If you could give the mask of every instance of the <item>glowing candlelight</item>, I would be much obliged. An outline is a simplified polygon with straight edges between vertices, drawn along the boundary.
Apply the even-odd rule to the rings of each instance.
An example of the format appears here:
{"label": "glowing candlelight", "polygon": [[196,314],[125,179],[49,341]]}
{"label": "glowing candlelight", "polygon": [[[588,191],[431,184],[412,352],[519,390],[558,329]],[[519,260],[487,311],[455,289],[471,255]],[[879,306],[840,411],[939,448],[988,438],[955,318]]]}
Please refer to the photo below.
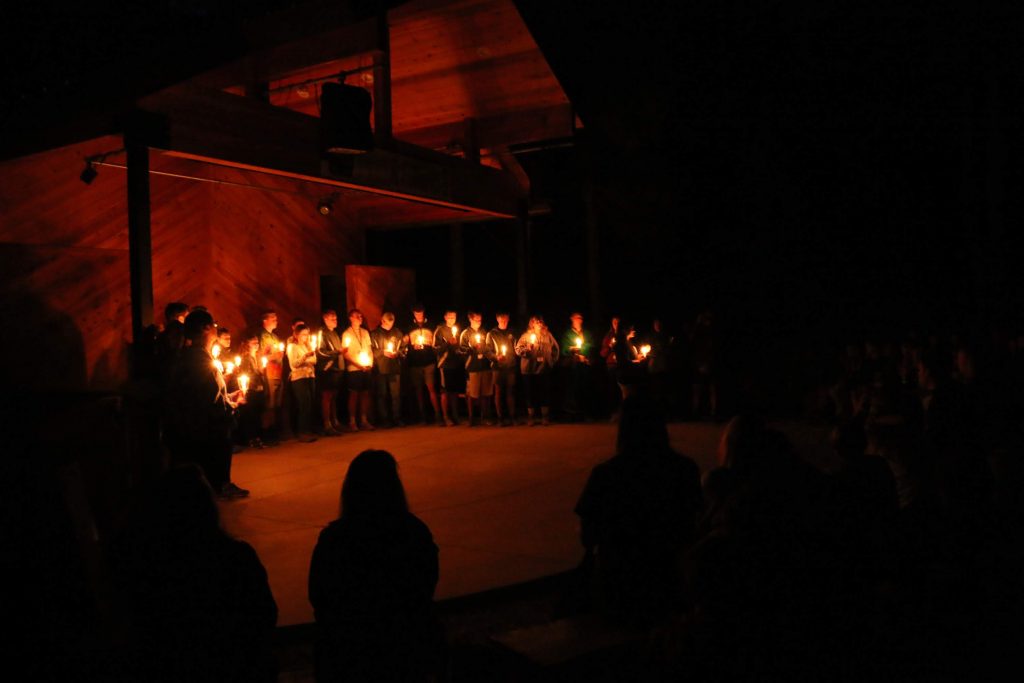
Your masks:
{"label": "glowing candlelight", "polygon": [[318,336],[315,332],[309,336],[311,337],[310,338],[311,347],[314,351],[317,347],[318,343]]}
{"label": "glowing candlelight", "polygon": [[224,369],[224,367],[220,360],[214,358],[213,363],[213,367],[219,371],[219,372],[223,373]]}
{"label": "glowing candlelight", "polygon": [[241,374],[238,378],[238,384],[243,394],[247,393],[249,386],[249,377],[245,374]]}
{"label": "glowing candlelight", "polygon": [[281,352],[284,352],[285,350],[285,346],[284,342],[280,342],[278,346],[278,350]]}
{"label": "glowing candlelight", "polygon": [[268,361],[267,357],[265,356],[261,358],[261,366],[264,370],[267,367]]}
{"label": "glowing candlelight", "polygon": [[215,343],[212,348],[211,354],[215,359],[219,357],[221,353],[221,346],[217,343]]}
{"label": "glowing candlelight", "polygon": [[359,353],[357,359],[359,364],[364,367],[369,368],[372,362],[370,356],[368,352],[364,350]]}
{"label": "glowing candlelight", "polygon": [[645,357],[649,354],[651,350],[651,346],[649,345],[641,345],[640,350],[641,356]]}
{"label": "glowing candlelight", "polygon": [[503,356],[507,354],[507,345],[503,344],[502,346],[501,344],[501,355],[503,355]]}
{"label": "glowing candlelight", "polygon": [[532,333],[529,338],[530,344],[536,344],[537,340],[537,335],[534,333]]}
{"label": "glowing candlelight", "polygon": [[240,367],[241,363],[241,356],[237,355],[234,358],[234,363],[236,367]]}
{"label": "glowing candlelight", "polygon": [[388,340],[386,349],[388,353],[393,352],[394,352],[394,343],[393,341],[389,341]]}
{"label": "glowing candlelight", "polygon": [[478,332],[476,335],[475,333],[475,342],[476,344],[480,344],[481,342],[481,336]]}
{"label": "glowing candlelight", "polygon": [[228,375],[232,374],[235,368],[234,362],[228,361],[224,367],[224,373]]}
{"label": "glowing candlelight", "polygon": [[423,346],[425,344],[424,335],[422,331],[420,331],[417,336],[417,343],[419,346]]}
{"label": "glowing candlelight", "polygon": [[350,345],[351,341],[350,342],[350,338],[348,335],[344,335],[343,338],[343,348],[347,349]]}
{"label": "glowing candlelight", "polygon": [[582,348],[583,342],[583,338],[578,336],[577,336],[575,340],[577,349],[578,348]]}
{"label": "glowing candlelight", "polygon": [[453,326],[452,329],[452,334],[453,338],[457,338],[458,336],[458,326]]}

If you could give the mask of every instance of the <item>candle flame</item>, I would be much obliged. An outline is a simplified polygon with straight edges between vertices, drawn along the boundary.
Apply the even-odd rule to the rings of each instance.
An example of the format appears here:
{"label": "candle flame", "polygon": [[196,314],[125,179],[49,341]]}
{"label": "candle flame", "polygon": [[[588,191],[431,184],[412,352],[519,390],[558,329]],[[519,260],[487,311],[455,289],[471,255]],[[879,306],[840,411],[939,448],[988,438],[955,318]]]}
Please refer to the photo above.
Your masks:
{"label": "candle flame", "polygon": [[583,344],[583,340],[582,337],[576,337],[576,346],[581,348]]}
{"label": "candle flame", "polygon": [[238,384],[243,394],[247,393],[249,386],[249,377],[245,374],[241,374],[238,378]]}
{"label": "candle flame", "polygon": [[392,341],[388,341],[387,344],[387,351],[389,352],[393,352],[394,350],[394,342]]}
{"label": "candle flame", "polygon": [[641,355],[646,356],[650,353],[651,349],[651,345],[642,345],[640,349]]}
{"label": "candle flame", "polygon": [[265,356],[261,358],[261,364],[262,368],[266,369],[268,362],[268,360],[266,356]]}
{"label": "candle flame", "polygon": [[506,355],[507,351],[507,345],[503,345],[505,344],[501,345],[501,353],[502,355]]}
{"label": "candle flame", "polygon": [[478,345],[481,341],[481,336],[479,333],[475,335],[475,341]]}
{"label": "candle flame", "polygon": [[219,357],[221,353],[221,347],[219,344],[215,343],[212,348],[211,354],[215,359]]}
{"label": "candle flame", "polygon": [[281,352],[284,352],[285,350],[285,345],[282,341],[278,346],[278,350]]}
{"label": "candle flame", "polygon": [[213,362],[213,367],[219,371],[219,372],[223,373],[224,369],[223,364],[218,359],[214,359]]}
{"label": "candle flame", "polygon": [[348,335],[344,335],[346,336],[343,336],[343,347],[347,349],[350,345],[350,339]]}
{"label": "candle flame", "polygon": [[457,338],[458,334],[458,326],[453,326],[452,329],[452,335]]}
{"label": "candle flame", "polygon": [[535,344],[537,340],[537,335],[535,334],[531,334],[529,338],[531,344]]}
{"label": "candle flame", "polygon": [[235,366],[238,367],[241,365],[241,356],[237,355],[236,355],[234,359]]}
{"label": "candle flame", "polygon": [[235,366],[233,362],[229,361],[225,365],[224,370],[225,374],[229,375],[233,373]]}
{"label": "candle flame", "polygon": [[370,367],[371,363],[371,359],[367,351],[361,351],[358,355],[357,359],[360,365],[364,367]]}

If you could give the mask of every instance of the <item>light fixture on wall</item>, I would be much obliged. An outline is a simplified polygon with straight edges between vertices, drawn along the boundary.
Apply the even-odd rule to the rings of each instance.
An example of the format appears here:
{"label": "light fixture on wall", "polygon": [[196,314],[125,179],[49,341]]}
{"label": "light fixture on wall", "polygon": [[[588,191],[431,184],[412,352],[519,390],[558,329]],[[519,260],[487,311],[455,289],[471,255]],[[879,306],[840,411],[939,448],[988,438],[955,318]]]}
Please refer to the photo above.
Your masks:
{"label": "light fixture on wall", "polygon": [[84,183],[88,185],[92,183],[98,175],[98,172],[91,161],[87,159],[85,167],[80,174],[80,180]]}
{"label": "light fixture on wall", "polygon": [[324,216],[328,216],[333,212],[335,203],[338,199],[340,195],[337,193],[333,193],[319,200],[317,207],[319,213]]}
{"label": "light fixture on wall", "polygon": [[91,184],[98,176],[98,172],[95,165],[103,165],[108,157],[125,152],[124,148],[119,149],[110,151],[90,156],[85,158],[85,167],[80,174],[80,180],[87,185]]}

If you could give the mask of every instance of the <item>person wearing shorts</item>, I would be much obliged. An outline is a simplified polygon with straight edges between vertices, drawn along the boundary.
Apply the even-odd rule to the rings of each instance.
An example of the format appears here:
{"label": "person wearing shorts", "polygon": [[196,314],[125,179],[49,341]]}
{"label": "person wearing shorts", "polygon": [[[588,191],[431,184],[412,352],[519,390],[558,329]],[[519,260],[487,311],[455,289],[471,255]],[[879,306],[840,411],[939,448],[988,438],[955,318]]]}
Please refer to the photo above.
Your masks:
{"label": "person wearing shorts", "polygon": [[427,422],[423,397],[424,389],[427,393],[433,410],[434,419],[441,425],[441,416],[435,384],[435,376],[437,365],[437,357],[433,344],[434,334],[430,327],[422,304],[416,304],[413,308],[413,321],[404,339],[407,348],[406,365],[411,389],[415,397],[420,422]]}
{"label": "person wearing shorts", "polygon": [[350,327],[342,333],[342,346],[345,352],[346,378],[348,393],[349,431],[373,430],[374,426],[369,421],[371,379],[373,363],[372,346],[369,332],[362,327],[363,315],[358,309],[352,309],[349,313]]}
{"label": "person wearing shorts", "polygon": [[481,328],[482,318],[480,312],[470,311],[468,315],[470,326],[460,334],[460,349],[465,358],[465,367],[467,374],[467,389],[466,393],[468,417],[468,426],[474,426],[474,415],[480,416],[483,425],[494,426],[490,416],[493,392],[493,363],[496,357],[495,348],[491,345],[486,332]]}
{"label": "person wearing shorts", "polygon": [[441,377],[441,407],[445,426],[453,426],[459,422],[458,407],[458,395],[465,390],[465,376],[463,355],[459,345],[459,329],[457,325],[457,313],[450,309],[444,313],[445,324],[438,326],[434,333],[433,341]]}
{"label": "person wearing shorts", "polygon": [[495,411],[499,426],[510,426],[516,424],[516,402],[517,366],[515,350],[516,338],[508,327],[509,313],[501,311],[496,314],[497,327],[488,332],[487,339],[488,343],[495,351],[495,359],[493,363]]}

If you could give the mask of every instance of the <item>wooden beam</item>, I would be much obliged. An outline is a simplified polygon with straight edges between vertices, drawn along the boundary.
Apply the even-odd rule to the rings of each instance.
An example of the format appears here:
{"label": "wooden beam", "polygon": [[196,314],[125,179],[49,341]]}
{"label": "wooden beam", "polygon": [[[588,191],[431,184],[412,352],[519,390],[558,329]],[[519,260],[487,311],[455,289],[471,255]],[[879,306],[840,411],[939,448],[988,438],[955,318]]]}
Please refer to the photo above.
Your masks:
{"label": "wooden beam", "polygon": [[321,158],[319,143],[319,122],[317,118],[232,94],[185,85],[169,89],[140,100],[138,106],[143,111],[158,115],[166,122],[163,137],[150,144],[171,155],[371,193],[506,218],[514,217],[517,195],[515,181],[508,173],[447,156],[441,161],[436,153],[426,150],[416,157],[402,149],[377,149],[366,154],[341,157],[329,162]]}
{"label": "wooden beam", "polygon": [[[500,115],[475,119],[477,142],[480,148],[489,148],[534,142],[572,136],[574,129],[574,114],[570,104],[504,113]],[[404,141],[432,149],[442,149],[462,141],[464,133],[463,121],[453,121],[436,126],[398,131],[397,136]]]}

